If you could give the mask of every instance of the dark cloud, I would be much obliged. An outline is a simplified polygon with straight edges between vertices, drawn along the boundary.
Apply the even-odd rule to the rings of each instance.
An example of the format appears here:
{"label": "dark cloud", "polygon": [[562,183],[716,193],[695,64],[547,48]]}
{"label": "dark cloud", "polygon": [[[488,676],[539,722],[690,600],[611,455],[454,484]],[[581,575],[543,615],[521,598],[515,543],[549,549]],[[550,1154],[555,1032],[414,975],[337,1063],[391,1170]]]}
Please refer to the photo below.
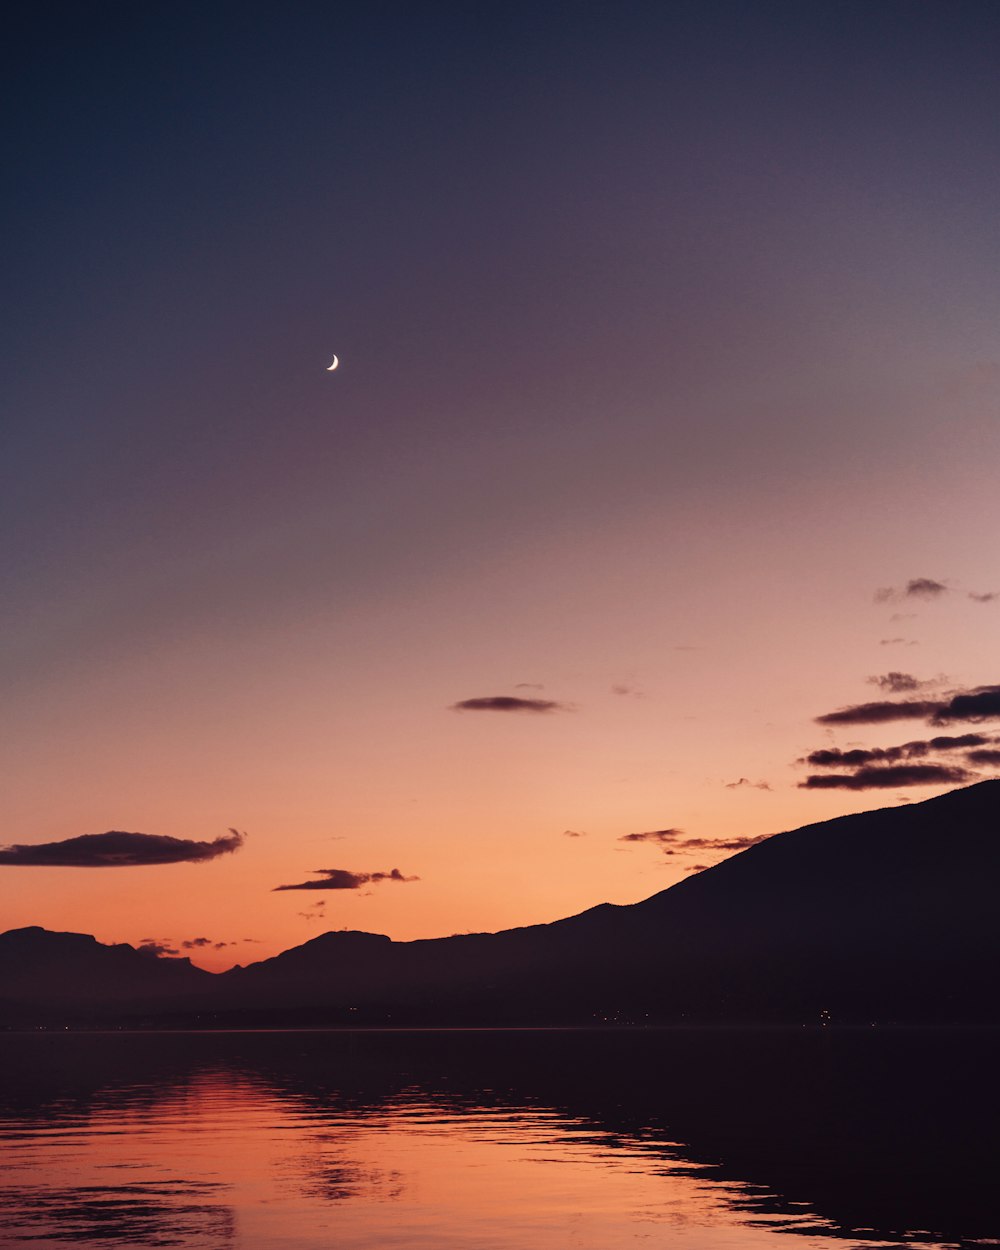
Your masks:
{"label": "dark cloud", "polygon": [[985,592],[981,593],[973,592],[969,592],[968,597],[973,600],[980,603],[989,603],[995,601],[1000,597],[1000,593],[996,592]]}
{"label": "dark cloud", "polygon": [[0,848],[0,865],[99,867],[143,866],[187,862],[204,862],[237,850],[242,846],[246,835],[231,828],[228,834],[209,842],[191,841],[170,836],[117,831],[79,836],[61,841],[31,845],[15,844]]}
{"label": "dark cloud", "polygon": [[563,832],[563,836],[571,838],[578,838],[586,836],[586,831],[580,831],[569,829],[565,829]]}
{"label": "dark cloud", "polygon": [[466,699],[451,705],[451,710],[543,713],[559,710],[567,710],[564,705],[554,701],[540,699],[522,698],[510,696],[490,696]]}
{"label": "dark cloud", "polygon": [[988,748],[970,751],[966,757],[969,761],[975,764],[995,766],[1000,765],[1000,749],[991,749]]}
{"label": "dark cloud", "polygon": [[664,847],[686,836],[684,831],[676,828],[665,829],[621,835],[618,840],[622,842],[633,843],[645,842],[655,844]]}
{"label": "dark cloud", "polygon": [[733,789],[745,787],[753,788],[761,790],[771,790],[770,784],[765,781],[760,781],[755,783],[744,777],[740,777],[738,780],[730,783],[725,783],[725,788]]}
{"label": "dark cloud", "polygon": [[855,749],[843,750],[832,748],[817,749],[800,762],[820,767],[842,767],[855,768],[877,762],[889,763],[901,760],[923,757],[933,752],[955,750],[988,744],[995,740],[976,734],[967,734],[955,736],[940,736],[925,740],[916,740],[888,748]]}
{"label": "dark cloud", "polygon": [[978,734],[964,734],[955,736],[938,736],[927,740],[926,744],[912,743],[908,746],[925,745],[932,750],[947,750],[986,745],[998,739],[988,738]]}
{"label": "dark cloud", "polygon": [[932,723],[943,725],[955,720],[978,721],[1000,717],[1000,685],[978,687],[971,691],[956,694],[946,703],[939,706]]}
{"label": "dark cloud", "polygon": [[923,577],[908,580],[904,588],[888,587],[881,588],[875,592],[875,601],[881,603],[892,603],[908,598],[934,599],[946,593],[949,589],[946,585],[934,579]]}
{"label": "dark cloud", "polygon": [[692,874],[707,870],[708,868],[712,867],[712,865],[701,863],[685,867],[684,871]]}
{"label": "dark cloud", "polygon": [[740,851],[764,840],[768,835],[748,836],[728,838],[689,837],[681,829],[666,829],[623,835],[617,840],[625,842],[644,842],[658,846],[662,853],[669,856],[682,855],[695,851],[724,851],[731,852]]}
{"label": "dark cloud", "polygon": [[358,873],[342,869],[322,869],[314,870],[321,879],[301,883],[282,885],[273,888],[273,892],[293,890],[356,890],[367,884],[374,884],[384,881],[390,881],[407,883],[420,880],[418,876],[404,876],[397,867],[387,872]]}
{"label": "dark cloud", "polygon": [[529,689],[540,690],[544,689],[544,685],[541,683],[527,682],[520,682],[515,685],[514,689]]}
{"label": "dark cloud", "polygon": [[765,840],[770,835],[745,836],[730,838],[713,838],[695,837],[686,839],[677,847],[681,851],[705,850],[728,851],[740,851]]}
{"label": "dark cloud", "polygon": [[853,705],[816,717],[816,722],[822,724],[867,724],[882,723],[905,719],[928,719],[938,714],[947,706],[946,702],[925,700],[894,701],[879,701]]}
{"label": "dark cloud", "polygon": [[858,767],[877,760],[888,760],[901,758],[901,748],[877,749],[852,749],[845,751],[835,748],[815,750],[807,756],[803,762],[816,767]]}
{"label": "dark cloud", "polygon": [[887,693],[898,694],[916,691],[927,684],[919,680],[911,674],[895,671],[891,671],[883,675],[875,675],[867,678],[867,682],[877,686]]}
{"label": "dark cloud", "polygon": [[212,946],[213,944],[212,940],[206,937],[198,937],[193,939],[182,941],[181,946],[186,949],[191,949]]}
{"label": "dark cloud", "polygon": [[934,579],[924,577],[908,580],[905,589],[906,597],[931,598],[936,598],[947,592],[948,586]]}
{"label": "dark cloud", "polygon": [[971,774],[962,767],[939,764],[899,764],[861,767],[851,774],[812,774],[799,784],[800,788],[815,789],[838,789],[861,790],[913,785],[929,785],[962,783],[971,779]]}
{"label": "dark cloud", "polygon": [[154,939],[142,939],[136,950],[141,954],[154,958],[179,956],[179,951],[168,944],[169,939],[161,941]]}

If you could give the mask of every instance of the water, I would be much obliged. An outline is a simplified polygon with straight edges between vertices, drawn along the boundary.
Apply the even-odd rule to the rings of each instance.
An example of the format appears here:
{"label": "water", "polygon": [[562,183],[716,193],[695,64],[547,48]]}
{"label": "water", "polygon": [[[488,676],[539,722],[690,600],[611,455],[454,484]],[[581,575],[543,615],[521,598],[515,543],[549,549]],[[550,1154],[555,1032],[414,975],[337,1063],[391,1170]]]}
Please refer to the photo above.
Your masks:
{"label": "water", "polygon": [[221,1034],[40,1034],[0,1036],[0,1246],[36,1248],[181,1246],[208,1250],[412,1248],[416,1250],[603,1250],[632,1244],[656,1250],[765,1250],[881,1246],[964,1247],[1000,1244],[995,1034],[635,1031],[616,1032],[309,1032]]}

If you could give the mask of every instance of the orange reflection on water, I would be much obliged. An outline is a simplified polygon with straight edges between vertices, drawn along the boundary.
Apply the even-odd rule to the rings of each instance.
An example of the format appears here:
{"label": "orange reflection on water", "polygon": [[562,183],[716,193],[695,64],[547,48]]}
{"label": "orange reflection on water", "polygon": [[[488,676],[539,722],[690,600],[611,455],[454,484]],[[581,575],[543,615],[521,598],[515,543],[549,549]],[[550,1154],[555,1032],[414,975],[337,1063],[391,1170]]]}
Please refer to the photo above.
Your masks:
{"label": "orange reflection on water", "polygon": [[769,1219],[746,1209],[747,1188],[711,1179],[661,1139],[625,1138],[539,1107],[461,1107],[431,1100],[415,1089],[376,1105],[359,1105],[332,1094],[323,1101],[276,1087],[257,1077],[210,1071],[164,1091],[139,1086],[118,1088],[84,1110],[56,1106],[34,1123],[10,1118],[0,1124],[7,1166],[0,1182],[0,1197],[8,1215],[5,1245],[170,1245],[241,1250],[396,1247],[531,1250],[543,1246],[598,1250],[633,1242],[679,1250],[829,1247],[830,1226],[808,1215]]}

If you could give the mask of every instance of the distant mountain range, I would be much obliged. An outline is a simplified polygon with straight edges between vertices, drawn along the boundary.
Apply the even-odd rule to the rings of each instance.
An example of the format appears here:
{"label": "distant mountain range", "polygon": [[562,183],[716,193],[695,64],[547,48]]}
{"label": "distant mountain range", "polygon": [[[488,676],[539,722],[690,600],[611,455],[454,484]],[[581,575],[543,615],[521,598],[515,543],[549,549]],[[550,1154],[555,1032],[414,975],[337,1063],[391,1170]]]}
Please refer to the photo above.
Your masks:
{"label": "distant mountain range", "polygon": [[251,1025],[516,1025],[740,1023],[1000,1023],[995,987],[1000,966],[997,883],[1000,878],[1000,781],[995,779],[920,802],[839,818],[776,835],[633,906],[603,904],[561,921],[494,933],[405,942],[363,932],[330,932],[272,958],[220,974],[205,973],[185,959],[154,958],[127,945],[105,946],[88,936],[27,928],[0,934],[0,1023],[7,1027],[68,1024],[244,1026]]}

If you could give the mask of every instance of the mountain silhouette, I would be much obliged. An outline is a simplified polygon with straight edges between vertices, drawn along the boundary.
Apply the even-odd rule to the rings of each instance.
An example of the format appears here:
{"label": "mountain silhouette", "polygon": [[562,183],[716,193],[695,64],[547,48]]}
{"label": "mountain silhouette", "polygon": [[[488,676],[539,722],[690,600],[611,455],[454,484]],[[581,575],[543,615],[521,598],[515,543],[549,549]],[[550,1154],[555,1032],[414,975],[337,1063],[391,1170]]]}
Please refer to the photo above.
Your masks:
{"label": "mountain silhouette", "polygon": [[[92,1011],[174,1014],[206,1023],[433,1024],[754,1023],[974,1023],[1000,1020],[1000,1010],[991,991],[1000,956],[994,885],[1000,869],[1000,784],[999,780],[981,783],[922,802],[851,815],[776,835],[633,906],[602,905],[557,922],[504,931],[407,942],[361,932],[330,932],[270,959],[218,975],[202,974],[185,960],[153,960],[126,947],[102,947],[91,938],[26,929],[0,936],[0,1001],[8,1017],[33,1004],[60,1010],[81,1006],[81,986],[89,979]],[[60,964],[55,939],[75,961],[72,976]],[[31,959],[35,974],[26,977],[17,961]]]}

